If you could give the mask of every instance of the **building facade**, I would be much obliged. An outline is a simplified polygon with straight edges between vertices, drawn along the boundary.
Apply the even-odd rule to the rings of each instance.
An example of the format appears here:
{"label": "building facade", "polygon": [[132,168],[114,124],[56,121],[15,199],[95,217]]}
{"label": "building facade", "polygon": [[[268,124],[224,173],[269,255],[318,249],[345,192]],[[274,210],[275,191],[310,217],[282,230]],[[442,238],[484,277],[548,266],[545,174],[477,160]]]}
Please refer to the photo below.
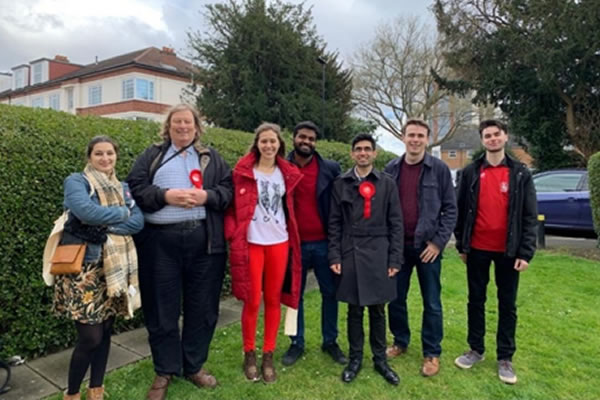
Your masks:
{"label": "building facade", "polygon": [[49,108],[74,114],[87,115],[96,115],[113,118],[128,119],[144,119],[162,121],[164,112],[173,105],[181,102],[185,91],[191,81],[192,64],[178,57],[172,49],[150,47],[86,65],[72,64],[65,56],[57,56],[53,59],[43,58],[12,68],[12,73],[0,73],[0,103],[33,107]]}

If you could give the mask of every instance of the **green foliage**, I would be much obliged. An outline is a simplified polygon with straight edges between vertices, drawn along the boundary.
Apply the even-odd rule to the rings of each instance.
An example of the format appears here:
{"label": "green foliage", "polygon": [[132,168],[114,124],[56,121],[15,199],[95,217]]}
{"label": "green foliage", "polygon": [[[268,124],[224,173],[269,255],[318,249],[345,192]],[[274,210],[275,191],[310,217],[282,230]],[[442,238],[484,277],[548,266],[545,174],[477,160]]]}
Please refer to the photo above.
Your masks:
{"label": "green foliage", "polygon": [[[350,137],[345,123],[352,108],[350,72],[342,68],[337,53],[326,52],[324,43],[317,35],[310,10],[305,8],[303,3],[295,5],[279,1],[267,2],[263,0],[230,0],[224,3],[207,5],[204,13],[209,32],[188,33],[188,38],[192,59],[197,68],[193,88],[199,108],[210,121],[221,127],[251,131],[263,121],[274,122],[290,130],[298,121],[311,120],[324,127],[324,138],[343,141]],[[325,103],[322,99],[323,66],[318,60],[325,60]]]}
{"label": "green foliage", "polygon": [[[17,354],[35,356],[56,350],[72,344],[75,334],[71,321],[54,317],[49,311],[54,291],[44,285],[41,275],[41,264],[44,245],[56,218],[62,213],[63,181],[70,173],[82,170],[85,164],[85,148],[90,138],[100,134],[111,136],[120,144],[120,153],[117,165],[117,176],[124,179],[136,159],[149,144],[159,141],[159,126],[154,122],[117,120],[95,117],[81,117],[43,109],[34,109],[0,104],[0,205],[0,291],[0,336],[4,345],[2,353],[6,355]],[[249,148],[254,135],[245,132],[209,128],[203,141],[215,147],[232,166]],[[344,168],[350,168],[349,145],[335,142],[319,141],[317,145],[323,156],[340,161]],[[119,321],[116,327],[117,331],[140,325],[141,317],[128,321]],[[381,167],[394,156],[390,153],[381,152],[377,165]],[[287,148],[291,149],[291,136],[286,133]],[[226,282],[225,291],[231,286]]]}
{"label": "green foliage", "polygon": [[[569,165],[585,163],[594,152],[600,150],[600,133],[597,128],[600,117],[600,95],[598,91],[600,62],[597,51],[600,46],[600,33],[595,27],[600,16],[600,1],[530,0],[526,1],[478,0],[436,0],[434,8],[445,51],[446,60],[456,75],[452,80],[437,79],[441,85],[459,93],[474,90],[477,94],[475,101],[497,105],[509,117],[512,132],[527,139],[539,170],[563,167]],[[572,145],[579,158],[568,157],[563,149],[565,145]]]}
{"label": "green foliage", "polygon": [[590,192],[590,203],[592,211],[595,230],[599,237],[599,246],[600,244],[600,151],[591,157],[588,163],[588,176]]}

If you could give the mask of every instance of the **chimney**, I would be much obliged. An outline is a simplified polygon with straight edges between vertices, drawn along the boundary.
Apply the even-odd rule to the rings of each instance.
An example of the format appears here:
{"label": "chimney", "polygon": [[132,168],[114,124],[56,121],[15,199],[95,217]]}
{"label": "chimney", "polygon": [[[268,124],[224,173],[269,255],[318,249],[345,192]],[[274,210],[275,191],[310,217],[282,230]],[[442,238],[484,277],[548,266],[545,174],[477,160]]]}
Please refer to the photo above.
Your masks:
{"label": "chimney", "polygon": [[66,63],[70,63],[68,57],[61,55],[55,55],[54,60],[57,61]]}
{"label": "chimney", "polygon": [[162,53],[166,55],[170,55],[175,56],[176,54],[173,48],[165,46],[163,46],[161,52]]}

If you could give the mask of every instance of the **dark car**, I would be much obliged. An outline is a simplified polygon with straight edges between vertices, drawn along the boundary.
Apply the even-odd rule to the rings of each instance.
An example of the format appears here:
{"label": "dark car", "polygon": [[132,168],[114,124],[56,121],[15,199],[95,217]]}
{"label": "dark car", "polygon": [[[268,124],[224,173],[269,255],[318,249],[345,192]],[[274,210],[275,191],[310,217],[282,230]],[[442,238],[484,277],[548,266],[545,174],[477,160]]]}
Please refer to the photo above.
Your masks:
{"label": "dark car", "polygon": [[585,231],[593,231],[593,223],[590,205],[590,196],[587,171],[574,169],[564,170],[555,170],[539,173],[533,176],[533,180],[537,193],[538,213],[545,216],[545,226],[549,228],[555,228]]}

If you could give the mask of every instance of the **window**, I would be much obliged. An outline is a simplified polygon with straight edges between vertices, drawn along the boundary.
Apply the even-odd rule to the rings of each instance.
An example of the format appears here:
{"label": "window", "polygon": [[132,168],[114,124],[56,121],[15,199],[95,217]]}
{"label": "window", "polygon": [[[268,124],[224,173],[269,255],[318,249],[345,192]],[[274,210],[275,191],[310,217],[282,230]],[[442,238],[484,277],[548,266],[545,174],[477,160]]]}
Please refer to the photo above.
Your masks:
{"label": "window", "polygon": [[102,103],[102,87],[98,85],[99,86],[93,86],[89,87],[88,102],[89,105],[97,105]]}
{"label": "window", "polygon": [[455,150],[449,150],[448,153],[448,158],[453,159],[457,157],[457,151]]}
{"label": "window", "polygon": [[576,191],[579,182],[582,176],[582,173],[566,172],[561,173],[556,173],[539,176],[534,179],[534,185],[537,192],[563,192]]}
{"label": "window", "polygon": [[467,150],[466,155],[468,159],[471,159],[474,153],[474,151],[472,150]]}
{"label": "window", "polygon": [[136,99],[147,100],[154,100],[154,82],[146,79],[138,78],[125,79],[127,80],[122,81],[122,99],[125,100],[136,98]]}
{"label": "window", "polygon": [[21,88],[25,86],[25,72],[23,69],[19,69],[17,70],[16,70],[14,75],[15,89],[17,89]]}
{"label": "window", "polygon": [[154,82],[144,79],[136,78],[136,98],[146,100],[154,100]]}
{"label": "window", "polygon": [[132,79],[127,79],[122,82],[122,97],[124,100],[128,99],[132,99],[134,96],[134,80]]}
{"label": "window", "polygon": [[74,90],[71,86],[70,88],[67,88],[67,107],[70,111],[71,110],[74,108]]}
{"label": "window", "polygon": [[50,108],[54,110],[60,110],[60,98],[59,94],[54,94],[49,96],[49,108]]}
{"label": "window", "polygon": [[33,80],[32,84],[42,83],[42,63],[37,63],[33,65]]}
{"label": "window", "polygon": [[44,107],[44,101],[43,97],[35,97],[37,98],[33,98],[31,102],[31,107],[35,108],[39,108]]}

